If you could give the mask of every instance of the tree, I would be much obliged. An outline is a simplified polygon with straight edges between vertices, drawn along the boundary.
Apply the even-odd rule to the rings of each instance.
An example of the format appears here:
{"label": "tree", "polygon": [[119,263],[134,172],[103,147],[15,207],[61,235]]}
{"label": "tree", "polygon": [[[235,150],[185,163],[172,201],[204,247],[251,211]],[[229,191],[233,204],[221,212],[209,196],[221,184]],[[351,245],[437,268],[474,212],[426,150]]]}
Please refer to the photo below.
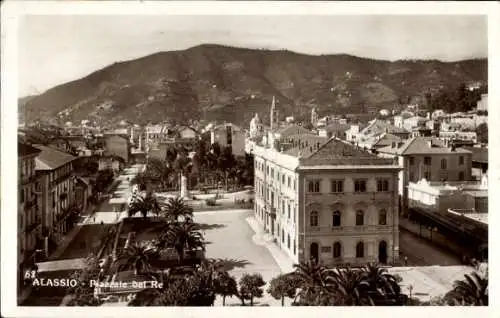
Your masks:
{"label": "tree", "polygon": [[284,306],[284,301],[285,297],[293,299],[296,297],[296,290],[300,287],[298,277],[293,273],[286,273],[288,274],[283,274],[276,277],[271,280],[270,285],[267,292],[277,300],[281,299],[282,306]]}
{"label": "tree", "polygon": [[147,181],[151,181],[156,183],[160,183],[163,189],[167,189],[169,185],[172,181],[174,176],[173,161],[171,164],[167,161],[163,161],[156,158],[150,158],[148,161],[146,170],[143,176]]}
{"label": "tree", "polygon": [[157,249],[152,246],[148,244],[142,244],[135,242],[129,245],[117,258],[116,263],[118,270],[126,270],[133,269],[135,274],[145,274],[149,273],[153,271],[152,266],[152,262],[159,258],[159,254]]}
{"label": "tree", "polygon": [[137,195],[133,196],[129,204],[128,212],[128,216],[131,217],[137,213],[141,213],[146,219],[148,211],[158,215],[160,211],[160,206],[155,196],[151,192],[147,192],[145,196]]}
{"label": "tree", "polygon": [[326,280],[331,289],[335,291],[335,305],[348,306],[371,305],[375,305],[369,295],[363,294],[363,290],[368,284],[364,279],[362,271],[354,270],[350,268],[337,268],[328,272],[329,274]]}
{"label": "tree", "polygon": [[168,231],[160,234],[159,238],[159,242],[158,246],[163,247],[173,247],[176,251],[178,255],[180,264],[182,264],[184,257],[184,253],[186,249],[193,250],[198,248],[205,249],[205,245],[203,237],[197,225],[191,221],[184,221],[183,223],[179,222],[172,224],[172,226],[168,228]]}
{"label": "tree", "polygon": [[297,296],[301,305],[309,305],[313,306],[322,304],[325,300],[324,296],[329,293],[326,285],[325,276],[327,269],[314,260],[311,259],[307,262],[301,262],[298,264],[294,264],[295,271],[294,272],[301,287]]}
{"label": "tree", "polygon": [[465,274],[465,280],[458,280],[454,282],[454,287],[445,297],[451,304],[456,305],[479,306],[488,306],[488,277],[484,277],[475,272],[469,274]]}
{"label": "tree", "polygon": [[225,306],[225,300],[227,296],[231,297],[234,295],[238,295],[238,290],[237,283],[234,277],[233,277],[226,271],[221,271],[216,274],[215,279],[215,292],[223,297],[223,306]]}
{"label": "tree", "polygon": [[166,201],[163,207],[164,215],[167,220],[171,220],[175,222],[178,222],[181,215],[185,219],[193,217],[193,208],[185,202],[183,198],[179,197],[169,197]]}
{"label": "tree", "polygon": [[232,152],[232,148],[229,146],[224,148],[219,159],[219,169],[224,172],[225,188],[227,192],[228,189],[228,176],[230,172],[230,171],[235,165],[235,160],[234,156]]}
{"label": "tree", "polygon": [[263,290],[262,288],[265,284],[265,282],[260,274],[244,274],[241,278],[239,282],[240,289],[239,292],[242,303],[244,306],[244,300],[246,299],[250,300],[250,306],[253,306],[253,299],[256,297],[260,298],[263,294]]}
{"label": "tree", "polygon": [[488,143],[488,127],[487,123],[482,123],[476,127],[477,140],[481,143]]}
{"label": "tree", "polygon": [[73,272],[69,278],[81,282],[85,282],[85,284],[77,284],[77,286],[69,288],[66,294],[70,296],[70,299],[66,305],[69,306],[100,306],[103,302],[94,296],[94,288],[90,286],[89,282],[92,280],[97,281],[101,278],[102,274],[98,259],[91,253],[84,261],[84,265],[83,269]]}
{"label": "tree", "polygon": [[401,305],[402,299],[401,289],[395,276],[394,276],[387,272],[387,269],[378,267],[377,265],[370,263],[362,269],[361,274],[364,284],[364,288],[362,289],[362,293],[367,296],[377,305],[393,305],[397,304]]}

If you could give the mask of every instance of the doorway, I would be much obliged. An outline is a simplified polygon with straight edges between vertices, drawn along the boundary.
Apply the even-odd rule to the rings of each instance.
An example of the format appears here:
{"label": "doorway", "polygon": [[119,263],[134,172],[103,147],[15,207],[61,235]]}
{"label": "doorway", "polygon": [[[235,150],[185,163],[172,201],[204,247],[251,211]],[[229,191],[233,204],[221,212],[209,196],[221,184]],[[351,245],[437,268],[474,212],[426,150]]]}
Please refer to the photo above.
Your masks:
{"label": "doorway", "polygon": [[387,244],[385,241],[381,241],[379,244],[379,262],[383,264],[386,264],[387,262],[387,257],[388,259],[387,252]]}

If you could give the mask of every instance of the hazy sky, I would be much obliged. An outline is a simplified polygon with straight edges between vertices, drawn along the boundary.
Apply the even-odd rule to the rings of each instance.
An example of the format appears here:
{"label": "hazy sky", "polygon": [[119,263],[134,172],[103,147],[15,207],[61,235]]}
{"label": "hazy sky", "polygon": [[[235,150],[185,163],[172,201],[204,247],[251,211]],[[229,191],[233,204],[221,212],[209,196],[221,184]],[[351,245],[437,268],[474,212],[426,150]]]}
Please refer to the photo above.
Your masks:
{"label": "hazy sky", "polygon": [[325,54],[346,53],[365,57],[394,60],[405,58],[435,58],[448,61],[476,57],[487,57],[487,19],[483,16],[282,16],[104,16],[60,16],[25,16],[19,23],[19,90],[20,96],[42,92],[58,84],[77,79],[114,62],[133,59],[160,51],[185,49],[203,43],[212,43],[254,48],[286,49],[309,54]]}

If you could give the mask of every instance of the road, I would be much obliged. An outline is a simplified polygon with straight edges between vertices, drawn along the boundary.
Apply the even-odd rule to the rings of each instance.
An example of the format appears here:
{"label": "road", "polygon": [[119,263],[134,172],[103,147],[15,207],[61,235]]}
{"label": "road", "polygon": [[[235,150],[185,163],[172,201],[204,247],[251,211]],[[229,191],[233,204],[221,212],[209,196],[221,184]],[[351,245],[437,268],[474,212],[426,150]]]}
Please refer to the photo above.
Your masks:
{"label": "road", "polygon": [[404,229],[400,228],[399,246],[400,248],[400,260],[403,260],[406,255],[408,258],[408,266],[417,266],[440,265],[462,265],[461,259],[453,254],[418,236]]}
{"label": "road", "polygon": [[[245,219],[252,215],[252,210],[226,210],[228,211],[208,212],[195,213],[194,220],[202,226],[205,238],[208,243],[206,247],[206,254],[208,258],[224,259],[230,274],[234,276],[237,280],[245,273],[260,273],[265,281],[268,282],[282,272],[267,248],[257,245],[252,241],[255,234]],[[274,299],[266,293],[263,298],[254,301],[255,305],[261,305],[281,306],[280,301]],[[233,297],[226,300],[226,306],[239,306],[241,303],[239,299]],[[221,299],[217,298],[215,306],[222,306]]]}

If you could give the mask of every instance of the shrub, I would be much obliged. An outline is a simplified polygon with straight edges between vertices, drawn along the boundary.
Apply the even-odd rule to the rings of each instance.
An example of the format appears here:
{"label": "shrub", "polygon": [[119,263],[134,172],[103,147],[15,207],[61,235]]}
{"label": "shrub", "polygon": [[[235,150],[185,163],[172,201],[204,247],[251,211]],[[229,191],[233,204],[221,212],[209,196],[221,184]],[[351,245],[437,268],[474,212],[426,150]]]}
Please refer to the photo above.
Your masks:
{"label": "shrub", "polygon": [[206,199],[205,202],[208,206],[216,206],[216,199],[212,198],[208,199]]}

